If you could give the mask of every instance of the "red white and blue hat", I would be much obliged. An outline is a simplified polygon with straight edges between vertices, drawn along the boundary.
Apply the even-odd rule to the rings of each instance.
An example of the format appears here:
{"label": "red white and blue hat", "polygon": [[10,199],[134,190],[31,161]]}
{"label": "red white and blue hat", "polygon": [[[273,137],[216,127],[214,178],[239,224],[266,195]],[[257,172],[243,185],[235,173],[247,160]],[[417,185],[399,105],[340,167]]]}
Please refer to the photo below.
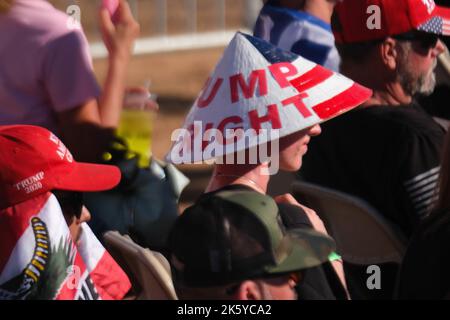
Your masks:
{"label": "red white and blue hat", "polygon": [[[370,41],[409,32],[414,30],[446,36],[450,36],[450,8],[435,5],[434,0],[345,0],[337,3],[334,13],[332,21],[333,32],[337,43],[353,43]],[[378,20],[379,24],[373,23]]]}
{"label": "red white and blue hat", "polygon": [[[346,77],[323,67],[291,52],[280,49],[261,39],[238,32],[233,38],[191,109],[182,128],[171,137],[174,143],[167,157],[168,161],[175,163],[195,163],[215,159],[228,154],[236,153],[276,139],[263,134],[261,128],[267,131],[277,131],[277,139],[297,132],[335,117],[358,106],[371,96],[372,91],[358,84]],[[209,129],[214,129],[225,136],[226,129],[242,129],[245,133],[254,130],[256,134],[235,139],[213,139],[207,141],[197,137],[207,135]]]}

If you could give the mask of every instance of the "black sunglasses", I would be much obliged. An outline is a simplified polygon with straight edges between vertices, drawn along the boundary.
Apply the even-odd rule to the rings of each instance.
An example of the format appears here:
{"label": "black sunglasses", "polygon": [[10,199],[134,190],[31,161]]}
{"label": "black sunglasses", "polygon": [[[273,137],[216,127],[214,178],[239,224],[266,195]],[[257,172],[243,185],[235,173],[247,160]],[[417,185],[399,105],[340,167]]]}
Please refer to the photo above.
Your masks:
{"label": "black sunglasses", "polygon": [[405,33],[398,35],[392,37],[400,41],[414,41],[418,42],[421,48],[427,50],[434,48],[436,46],[439,39],[439,36],[435,34],[423,32],[416,31],[412,31],[412,32]]}
{"label": "black sunglasses", "polygon": [[53,190],[52,193],[54,194],[58,201],[64,214],[76,216],[77,220],[81,218],[82,209],[83,205],[83,193],[70,191]]}

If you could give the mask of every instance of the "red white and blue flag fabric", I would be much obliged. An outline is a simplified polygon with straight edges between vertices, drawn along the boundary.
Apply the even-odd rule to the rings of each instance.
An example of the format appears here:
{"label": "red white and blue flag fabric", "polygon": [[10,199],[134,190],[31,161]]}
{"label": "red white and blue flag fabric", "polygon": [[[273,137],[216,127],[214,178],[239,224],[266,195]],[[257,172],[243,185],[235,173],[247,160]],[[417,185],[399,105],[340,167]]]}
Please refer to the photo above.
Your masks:
{"label": "red white and blue flag fabric", "polygon": [[260,13],[254,27],[254,36],[265,40],[273,44],[282,49],[290,51],[300,55],[331,70],[335,71],[339,71],[340,59],[339,54],[335,46],[335,41],[330,24],[306,12],[279,6],[277,1],[270,1],[265,4]]}
{"label": "red white and blue flag fabric", "polygon": [[57,200],[50,192],[0,211],[0,299],[77,300],[111,300],[122,299],[132,286],[126,275],[100,243],[87,225],[83,223],[81,236],[76,246],[72,240],[68,227]]}
{"label": "red white and blue flag fabric", "polygon": [[418,30],[430,33],[434,33],[439,35],[450,36],[450,8],[440,6],[436,6],[434,1],[430,0],[422,0],[423,5],[427,7],[428,13],[432,16],[428,20],[417,27]]}

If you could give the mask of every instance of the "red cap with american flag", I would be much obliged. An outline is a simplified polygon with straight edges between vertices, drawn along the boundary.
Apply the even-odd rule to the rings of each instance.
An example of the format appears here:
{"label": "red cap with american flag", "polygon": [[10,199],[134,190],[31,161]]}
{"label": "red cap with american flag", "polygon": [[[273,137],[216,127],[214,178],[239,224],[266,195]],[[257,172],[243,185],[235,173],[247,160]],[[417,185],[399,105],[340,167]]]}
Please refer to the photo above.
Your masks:
{"label": "red cap with american flag", "polygon": [[415,30],[439,35],[450,36],[450,8],[437,6],[433,0],[346,0],[338,2],[335,8],[332,21],[333,32],[338,43],[350,43],[363,42],[375,40],[404,33]]}

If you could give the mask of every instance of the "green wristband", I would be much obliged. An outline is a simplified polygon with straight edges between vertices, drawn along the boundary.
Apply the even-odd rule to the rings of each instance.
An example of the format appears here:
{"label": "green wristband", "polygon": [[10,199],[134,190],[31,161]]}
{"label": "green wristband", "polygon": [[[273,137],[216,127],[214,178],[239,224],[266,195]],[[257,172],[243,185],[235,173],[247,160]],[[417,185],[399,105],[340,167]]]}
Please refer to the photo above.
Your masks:
{"label": "green wristband", "polygon": [[335,252],[332,252],[329,256],[328,258],[330,262],[337,261],[335,260],[340,260],[343,258],[340,255]]}

